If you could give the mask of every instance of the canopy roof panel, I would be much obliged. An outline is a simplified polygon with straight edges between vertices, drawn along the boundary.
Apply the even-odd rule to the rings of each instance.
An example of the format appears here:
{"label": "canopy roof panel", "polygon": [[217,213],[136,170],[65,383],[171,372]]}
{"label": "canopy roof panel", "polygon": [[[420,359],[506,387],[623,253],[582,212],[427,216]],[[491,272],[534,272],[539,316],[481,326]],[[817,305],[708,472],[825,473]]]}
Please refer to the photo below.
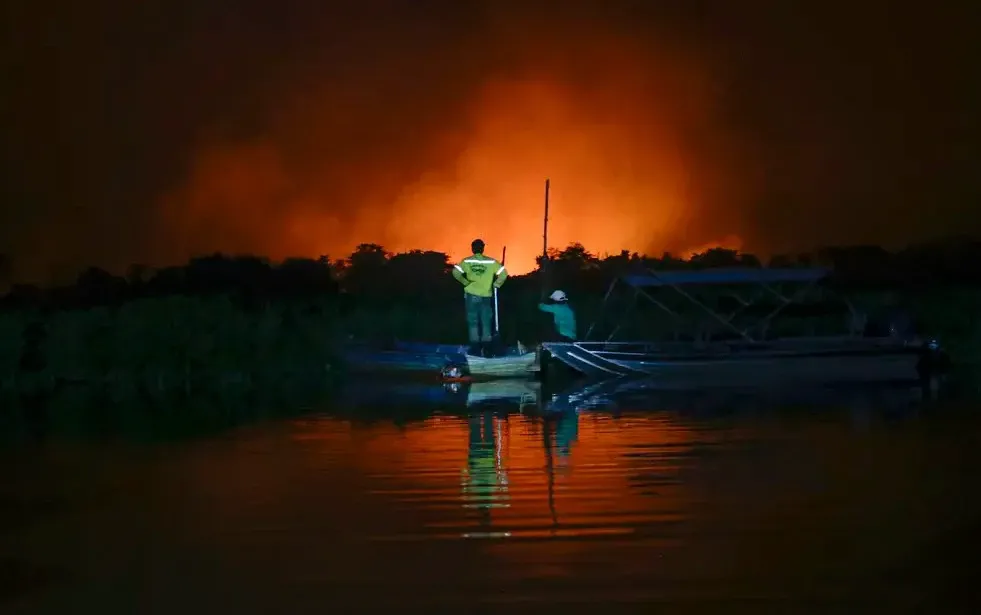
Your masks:
{"label": "canopy roof panel", "polygon": [[832,271],[827,268],[717,268],[713,269],[693,270],[654,271],[644,274],[625,275],[621,278],[633,287],[650,287],[686,285],[765,284],[787,282],[805,283],[818,281],[828,276]]}

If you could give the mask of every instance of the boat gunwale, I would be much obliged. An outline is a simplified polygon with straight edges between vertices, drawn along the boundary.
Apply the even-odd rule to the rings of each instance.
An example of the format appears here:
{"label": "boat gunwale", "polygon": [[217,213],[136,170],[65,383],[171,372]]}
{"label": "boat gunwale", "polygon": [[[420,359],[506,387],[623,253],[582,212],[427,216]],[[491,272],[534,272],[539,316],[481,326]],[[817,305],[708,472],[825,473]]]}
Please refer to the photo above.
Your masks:
{"label": "boat gunwale", "polygon": [[883,344],[884,338],[871,338],[870,343],[858,345],[800,350],[788,349],[783,351],[763,350],[739,351],[726,354],[696,353],[685,355],[674,355],[663,353],[627,353],[612,351],[592,350],[584,345],[600,346],[609,345],[632,345],[636,343],[570,342],[545,342],[542,347],[556,359],[569,367],[586,375],[602,373],[623,376],[650,373],[650,369],[665,368],[716,368],[723,369],[738,365],[762,367],[788,361],[798,362],[840,360],[846,362],[878,359],[886,364],[898,361],[907,361],[914,367],[928,350],[926,346],[905,345],[897,340],[889,344]]}
{"label": "boat gunwale", "polygon": [[[845,358],[863,356],[920,355],[926,350],[922,345],[907,344],[891,338],[856,338],[840,339],[834,344],[817,339],[807,338],[809,346],[791,347],[792,338],[785,338],[782,345],[763,342],[748,344],[741,340],[732,345],[717,341],[710,346],[700,347],[695,343],[668,342],[672,347],[661,348],[655,343],[631,342],[545,342],[542,346],[551,353],[553,348],[574,348],[594,357],[613,362],[620,360],[640,360],[649,359],[655,362],[728,361],[742,361],[772,358],[814,358],[837,356]],[[609,346],[634,346],[646,348],[646,351],[635,352],[620,350]]]}

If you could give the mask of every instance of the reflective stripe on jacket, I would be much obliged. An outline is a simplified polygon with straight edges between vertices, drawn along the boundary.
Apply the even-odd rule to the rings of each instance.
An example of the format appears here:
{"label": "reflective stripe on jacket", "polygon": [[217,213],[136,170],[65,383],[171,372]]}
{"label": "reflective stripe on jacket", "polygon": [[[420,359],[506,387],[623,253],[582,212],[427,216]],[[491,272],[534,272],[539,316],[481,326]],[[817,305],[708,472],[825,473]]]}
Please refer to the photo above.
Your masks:
{"label": "reflective stripe on jacket", "polygon": [[479,254],[473,254],[454,266],[453,273],[454,278],[464,286],[465,292],[482,297],[491,297],[494,289],[502,286],[508,275],[504,266],[494,258]]}

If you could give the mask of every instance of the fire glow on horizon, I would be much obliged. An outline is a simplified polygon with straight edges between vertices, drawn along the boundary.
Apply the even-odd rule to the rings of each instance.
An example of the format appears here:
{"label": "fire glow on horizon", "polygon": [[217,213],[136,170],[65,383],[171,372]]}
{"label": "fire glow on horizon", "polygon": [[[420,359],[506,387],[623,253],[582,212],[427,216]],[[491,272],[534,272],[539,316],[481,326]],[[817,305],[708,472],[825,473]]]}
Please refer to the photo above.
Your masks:
{"label": "fire glow on horizon", "polygon": [[[597,39],[592,48],[545,66],[525,68],[513,74],[483,76],[468,90],[457,113],[434,116],[425,104],[431,92],[395,111],[389,104],[357,105],[358,96],[333,89],[297,95],[298,104],[286,97],[262,136],[249,140],[208,142],[193,155],[185,182],[161,199],[160,220],[172,238],[173,260],[210,252],[255,253],[278,259],[293,256],[343,258],[362,243],[377,243],[392,253],[418,249],[446,252],[454,261],[468,254],[472,238],[484,239],[489,254],[498,257],[506,245],[508,270],[520,274],[533,270],[542,247],[544,179],[551,178],[548,246],[559,248],[578,242],[597,255],[625,250],[657,255],[667,251],[683,256],[706,245],[740,249],[743,242],[731,232],[738,221],[739,204],[751,197],[751,173],[741,173],[741,158],[725,136],[707,68],[677,50],[641,67],[628,43]],[[583,65],[592,68],[591,80],[569,76]]]}

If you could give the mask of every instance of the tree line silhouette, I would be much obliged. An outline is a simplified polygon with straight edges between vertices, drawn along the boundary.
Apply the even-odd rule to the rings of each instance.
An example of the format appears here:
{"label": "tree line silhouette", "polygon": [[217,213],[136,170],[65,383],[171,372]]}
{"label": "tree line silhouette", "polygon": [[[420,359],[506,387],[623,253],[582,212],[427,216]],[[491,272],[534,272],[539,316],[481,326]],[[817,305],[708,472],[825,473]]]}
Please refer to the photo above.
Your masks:
{"label": "tree line silhouette", "polygon": [[[467,338],[460,287],[450,274],[452,263],[445,253],[418,250],[393,255],[377,244],[362,244],[347,258],[288,259],[278,263],[256,256],[211,255],[193,258],[185,265],[154,269],[134,264],[123,277],[94,267],[83,271],[72,285],[44,288],[16,283],[0,300],[0,388],[57,388],[66,383],[93,382],[157,390],[182,388],[185,392],[232,382],[252,386],[281,386],[291,378],[318,380],[342,364],[343,348],[352,341],[386,344],[398,339],[460,344]],[[832,283],[850,288],[870,312],[902,308],[911,311],[926,330],[942,338],[955,360],[973,359],[981,346],[981,277],[975,264],[981,256],[981,242],[960,239],[917,245],[893,253],[877,247],[835,247],[792,256],[774,256],[765,265],[756,256],[718,248],[685,259],[666,254],[653,257],[625,251],[600,257],[578,243],[550,252],[534,272],[510,277],[500,296],[501,333],[504,341],[532,344],[543,339],[552,326],[549,317],[536,308],[544,292],[559,288],[569,294],[583,329],[610,311],[603,298],[612,279],[636,271],[739,267],[828,267],[834,270]],[[621,296],[620,308],[630,310],[634,329],[610,322],[624,340],[668,332],[677,324],[652,305],[640,306]],[[785,334],[821,334],[841,324],[840,316],[830,316],[802,333],[790,318]],[[676,296],[672,309],[686,307],[685,300]],[[723,306],[724,297],[716,296],[714,306]],[[692,321],[705,317],[694,309]]]}
{"label": "tree line silhouette", "polygon": [[[118,304],[137,299],[177,295],[196,296],[233,295],[248,304],[284,300],[340,297],[367,302],[401,300],[426,297],[442,299],[460,290],[448,274],[453,264],[445,253],[425,250],[391,253],[378,244],[362,244],[346,258],[292,258],[276,263],[260,256],[215,254],[191,258],[187,264],[156,269],[135,264],[122,276],[94,267],[82,271],[72,285],[49,287],[14,283],[0,301],[0,307],[8,309],[38,308],[69,309]],[[981,270],[975,265],[981,258],[981,241],[959,238],[914,245],[893,253],[877,246],[830,247],[795,255],[774,255],[764,264],[757,256],[718,247],[683,259],[667,253],[657,257],[626,251],[600,257],[576,242],[563,249],[549,249],[548,259],[538,257],[538,269],[509,281],[509,288],[547,285],[582,292],[594,292],[619,275],[646,270],[699,269],[725,267],[830,267],[837,283],[868,287],[918,288],[945,285],[981,285]],[[9,260],[0,254],[0,274],[9,271]]]}

